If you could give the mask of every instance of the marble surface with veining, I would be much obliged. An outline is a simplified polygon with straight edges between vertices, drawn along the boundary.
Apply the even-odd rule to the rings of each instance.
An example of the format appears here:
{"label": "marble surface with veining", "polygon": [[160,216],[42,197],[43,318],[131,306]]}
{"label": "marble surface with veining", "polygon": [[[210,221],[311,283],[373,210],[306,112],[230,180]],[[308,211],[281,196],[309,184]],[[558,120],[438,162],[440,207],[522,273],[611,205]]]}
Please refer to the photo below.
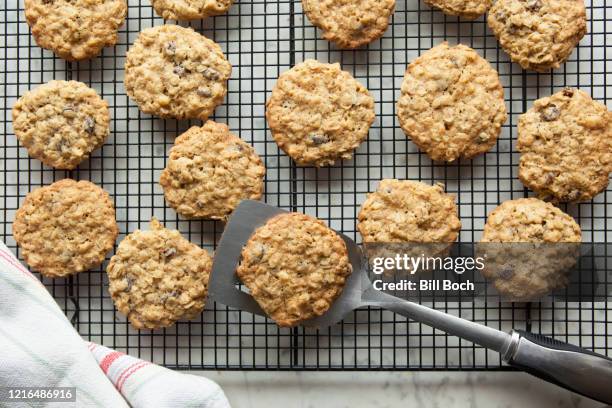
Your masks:
{"label": "marble surface with veining", "polygon": [[542,408],[565,407],[585,408],[606,406],[540,380],[527,374],[514,372],[287,372],[223,372],[205,371],[191,373],[205,376],[218,382],[223,388],[234,408],[360,408],[423,407],[440,408],[459,407],[482,408]]}

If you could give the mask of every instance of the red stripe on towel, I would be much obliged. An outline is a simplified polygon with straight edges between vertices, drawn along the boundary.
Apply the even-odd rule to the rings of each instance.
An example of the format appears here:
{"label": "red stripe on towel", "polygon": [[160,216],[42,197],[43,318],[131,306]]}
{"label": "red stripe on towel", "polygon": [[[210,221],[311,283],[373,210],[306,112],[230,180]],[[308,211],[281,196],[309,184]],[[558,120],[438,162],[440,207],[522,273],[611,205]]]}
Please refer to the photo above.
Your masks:
{"label": "red stripe on towel", "polygon": [[116,388],[121,392],[123,386],[129,377],[142,368],[150,364],[150,363],[144,361],[140,361],[137,365],[132,368],[128,373],[126,370],[124,378],[123,379],[117,382]]}
{"label": "red stripe on towel", "polygon": [[143,361],[138,359],[134,359],[134,361],[120,371],[113,382],[116,388],[118,388],[118,384],[122,381],[124,375],[132,368],[142,363]]}
{"label": "red stripe on towel", "polygon": [[100,366],[104,373],[107,374],[108,370],[114,361],[124,355],[124,353],[123,353],[115,351],[111,353],[110,353],[104,357],[105,358],[101,361]]}

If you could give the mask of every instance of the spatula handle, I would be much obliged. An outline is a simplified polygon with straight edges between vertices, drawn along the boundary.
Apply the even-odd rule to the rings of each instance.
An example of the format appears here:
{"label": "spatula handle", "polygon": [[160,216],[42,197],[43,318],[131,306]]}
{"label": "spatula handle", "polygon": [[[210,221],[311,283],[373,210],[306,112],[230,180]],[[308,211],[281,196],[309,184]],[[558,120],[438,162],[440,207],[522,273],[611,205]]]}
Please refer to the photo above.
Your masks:
{"label": "spatula handle", "polygon": [[511,344],[504,358],[507,363],[542,379],[583,395],[608,404],[612,404],[612,359],[603,356],[570,344],[565,343],[537,334],[521,331],[513,331]]}
{"label": "spatula handle", "polygon": [[612,405],[612,359],[603,356],[570,344],[565,343],[537,334],[520,331],[514,331],[510,334],[426,307],[422,305],[394,298],[380,291],[371,296],[378,300],[370,305],[382,307],[438,329],[499,352],[507,363],[542,379],[588,397]]}

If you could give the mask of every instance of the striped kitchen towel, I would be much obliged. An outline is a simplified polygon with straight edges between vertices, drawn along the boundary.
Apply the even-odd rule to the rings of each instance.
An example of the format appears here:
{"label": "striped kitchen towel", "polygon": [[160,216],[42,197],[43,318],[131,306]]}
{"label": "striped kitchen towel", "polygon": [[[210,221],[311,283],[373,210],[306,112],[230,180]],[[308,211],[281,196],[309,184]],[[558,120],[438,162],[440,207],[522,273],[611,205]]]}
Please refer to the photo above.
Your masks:
{"label": "striped kitchen towel", "polygon": [[[0,386],[4,389],[22,389],[26,387],[76,387],[76,401],[73,406],[114,408],[129,407],[192,407],[225,408],[230,406],[222,390],[216,383],[203,377],[179,373],[90,342],[85,342],[74,329],[62,311],[43,285],[18,261],[7,247],[0,240]],[[25,402],[21,404],[10,403],[11,407],[34,406]],[[71,406],[65,403],[50,404],[46,406]]]}

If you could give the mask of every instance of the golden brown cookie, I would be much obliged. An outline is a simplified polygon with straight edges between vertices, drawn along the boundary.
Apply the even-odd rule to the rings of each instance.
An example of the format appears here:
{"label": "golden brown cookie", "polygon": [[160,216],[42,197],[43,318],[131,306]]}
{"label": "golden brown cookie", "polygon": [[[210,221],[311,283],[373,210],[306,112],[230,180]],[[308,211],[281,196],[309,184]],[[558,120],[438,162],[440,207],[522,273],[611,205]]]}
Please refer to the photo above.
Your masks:
{"label": "golden brown cookie", "polygon": [[366,89],[347,72],[342,71],[339,64],[327,64],[312,60],[306,60],[280,75],[266,106],[266,117],[271,129],[272,134],[279,147],[295,160],[298,165],[320,167],[334,164],[337,159],[351,159],[354,150],[367,137],[369,129],[375,118],[374,101]]}
{"label": "golden brown cookie", "polygon": [[154,217],[151,221],[151,230],[145,231],[137,230],[125,237],[119,245],[107,268],[109,280],[109,291],[118,310],[127,317],[132,326],[138,329],[154,329],[171,326],[178,320],[193,319],[202,312],[207,294],[209,276],[212,266],[212,260],[207,251],[188,241],[177,231],[164,228]]}
{"label": "golden brown cookie", "polygon": [[227,81],[231,73],[231,67],[218,44],[189,28],[173,25],[163,25],[143,30],[127,52],[125,67],[125,85],[128,96],[135,101],[143,112],[165,118],[206,120],[223,100],[227,91]]}
{"label": "golden brown cookie", "polygon": [[51,50],[59,56],[69,61],[74,61],[88,59],[99,54],[102,48],[114,45],[117,41],[117,33],[119,28],[124,22],[127,12],[127,5],[125,0],[25,0],[25,12],[26,20],[38,45],[43,48]]}
{"label": "golden brown cookie", "polygon": [[160,183],[164,190],[166,200],[179,214],[191,218],[202,218],[226,220],[242,199],[260,199],[264,186],[263,182],[265,168],[261,160],[252,147],[233,134],[225,124],[217,123],[209,120],[201,127],[193,127],[178,137],[170,151],[167,164],[160,177]]}
{"label": "golden brown cookie", "polygon": [[477,246],[479,254],[485,261],[485,267],[482,271],[483,276],[492,282],[501,295],[512,301],[527,301],[536,300],[555,289],[564,287],[568,282],[568,273],[575,264],[579,253],[581,238],[580,227],[573,218],[551,204],[535,198],[523,198],[504,202],[490,214],[485,225],[482,240]]}
{"label": "golden brown cookie", "polygon": [[106,255],[113,247],[118,231],[113,204],[107,192],[89,181],[76,181],[69,179],[63,179],[50,185],[36,189],[29,193],[16,214],[13,226],[13,235],[22,252],[25,262],[33,269],[48,277],[63,277],[87,270],[102,263]]}
{"label": "golden brown cookie", "polygon": [[302,0],[303,10],[311,23],[323,30],[323,38],[336,44],[341,48],[352,49],[365,45],[381,37],[386,30],[395,8],[395,0]]}
{"label": "golden brown cookie", "polygon": [[397,103],[397,113],[401,127],[414,143],[434,160],[451,162],[461,158],[470,159],[489,150],[495,145],[501,129],[507,118],[503,89],[497,73],[486,60],[481,57],[472,49],[464,45],[450,46],[445,42],[426,52],[408,65],[401,88],[401,94]]}
{"label": "golden brown cookie", "polygon": [[439,9],[444,13],[448,15],[457,16],[471,20],[475,19],[486,13],[493,3],[493,0],[425,0],[425,3],[431,6]]}
{"label": "golden brown cookie", "polygon": [[53,80],[25,93],[15,104],[12,111],[14,132],[22,145],[27,149],[30,156],[40,160],[47,165],[60,169],[73,169],[94,150],[102,146],[109,133],[109,112],[107,102],[100,98],[96,92],[83,83],[75,81],[57,81]]}
{"label": "golden brown cookie", "polygon": [[525,69],[543,72],[558,67],[567,60],[574,49],[586,33],[586,12],[583,0],[497,0],[488,14],[488,24],[504,50],[508,53],[513,61],[518,63]]}
{"label": "golden brown cookie", "polygon": [[517,148],[521,153],[519,167],[519,177],[526,186],[538,193],[540,198],[563,202],[582,201],[589,200],[606,189],[612,169],[612,115],[603,104],[592,100],[590,96],[583,91],[568,88],[549,97],[542,98],[534,102],[534,106],[519,118]]}
{"label": "golden brown cookie", "polygon": [[152,5],[157,14],[163,18],[169,20],[197,20],[225,13],[231,6],[234,0],[151,0]]}
{"label": "golden brown cookie", "polygon": [[394,243],[403,242],[409,243],[414,242],[434,243],[439,242],[455,242],[461,227],[454,195],[446,194],[441,184],[430,185],[416,181],[388,179],[382,179],[375,192],[369,194],[358,215],[358,229],[364,242]]}
{"label": "golden brown cookie", "polygon": [[573,218],[551,204],[535,198],[524,198],[506,201],[496,208],[489,216],[485,225],[481,242],[580,242],[581,238],[580,227]]}
{"label": "golden brown cookie", "polygon": [[238,276],[264,311],[280,326],[295,326],[301,322],[324,314],[342,291],[346,279],[352,270],[349,260],[346,246],[342,238],[318,219],[297,212],[275,216],[255,231],[243,249],[241,262],[236,272]]}

